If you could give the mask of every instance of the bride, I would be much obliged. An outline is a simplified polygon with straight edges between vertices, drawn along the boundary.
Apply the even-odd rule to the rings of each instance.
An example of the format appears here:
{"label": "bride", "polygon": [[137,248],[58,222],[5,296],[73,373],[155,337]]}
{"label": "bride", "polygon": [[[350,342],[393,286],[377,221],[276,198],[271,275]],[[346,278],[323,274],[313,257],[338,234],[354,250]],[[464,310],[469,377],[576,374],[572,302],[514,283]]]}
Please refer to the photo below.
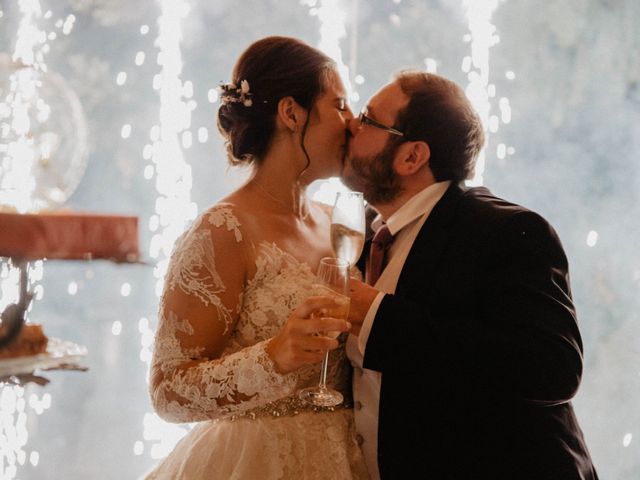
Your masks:
{"label": "bride", "polygon": [[329,409],[305,405],[296,398],[298,389],[318,384],[320,362],[326,350],[331,350],[328,381],[348,399],[351,386],[343,341],[315,334],[320,331],[347,331],[349,326],[344,320],[310,317],[313,310],[333,305],[330,297],[308,297],[320,258],[331,255],[328,212],[323,207],[307,200],[304,189],[313,180],[340,175],[346,146],[346,126],[352,115],[345,98],[345,90],[330,57],[293,38],[269,37],[253,43],[240,57],[233,71],[233,82],[222,86],[218,125],[226,143],[231,165],[251,165],[253,174],[247,183],[201,215],[176,244],[165,281],[151,371],[150,392],[155,409],[161,417],[170,422],[198,422],[161,464],[150,473],[147,479],[354,479],[369,478],[355,437],[352,411],[348,405]]}

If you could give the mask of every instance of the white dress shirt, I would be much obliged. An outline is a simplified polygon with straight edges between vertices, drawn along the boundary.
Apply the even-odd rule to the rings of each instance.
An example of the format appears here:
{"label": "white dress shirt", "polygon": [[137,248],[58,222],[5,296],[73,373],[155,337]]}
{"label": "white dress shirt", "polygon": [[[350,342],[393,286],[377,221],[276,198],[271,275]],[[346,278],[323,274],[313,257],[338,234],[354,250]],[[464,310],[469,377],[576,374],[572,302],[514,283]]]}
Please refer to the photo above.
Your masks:
{"label": "white dress shirt", "polygon": [[[375,480],[380,479],[377,461],[377,441],[378,419],[381,373],[362,368],[364,352],[376,313],[385,294],[393,294],[408,254],[418,234],[436,203],[440,200],[451,183],[446,181],[431,185],[415,195],[392,215],[388,219],[386,224],[395,239],[389,250],[387,264],[375,285],[380,292],[372,304],[364,320],[359,337],[349,336],[346,348],[347,354],[354,368],[353,389],[356,431],[358,442],[362,448],[371,478]],[[383,222],[379,215],[372,223],[372,229],[376,232]]]}

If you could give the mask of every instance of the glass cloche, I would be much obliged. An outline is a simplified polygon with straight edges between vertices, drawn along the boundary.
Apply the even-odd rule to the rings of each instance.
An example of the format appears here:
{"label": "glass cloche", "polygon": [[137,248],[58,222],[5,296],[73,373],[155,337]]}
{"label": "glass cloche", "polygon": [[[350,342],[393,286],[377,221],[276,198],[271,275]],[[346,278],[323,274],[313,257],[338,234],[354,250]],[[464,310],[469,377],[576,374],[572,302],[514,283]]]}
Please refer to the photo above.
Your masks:
{"label": "glass cloche", "polygon": [[51,71],[43,71],[13,62],[8,54],[0,53],[0,210],[24,213],[52,209],[61,206],[76,188],[86,168],[87,140],[87,127],[82,107],[76,94],[59,74]]}

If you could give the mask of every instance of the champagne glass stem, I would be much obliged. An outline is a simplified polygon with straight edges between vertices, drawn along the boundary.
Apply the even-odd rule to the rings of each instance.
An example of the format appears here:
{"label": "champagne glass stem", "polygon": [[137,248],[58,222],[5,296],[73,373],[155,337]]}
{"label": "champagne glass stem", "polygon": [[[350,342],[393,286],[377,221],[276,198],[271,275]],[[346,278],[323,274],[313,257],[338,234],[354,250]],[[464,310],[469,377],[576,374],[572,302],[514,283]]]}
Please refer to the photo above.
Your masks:
{"label": "champagne glass stem", "polygon": [[328,350],[325,354],[322,364],[321,368],[319,384],[319,388],[322,390],[326,390],[326,382],[328,366],[329,354]]}
{"label": "champagne glass stem", "polygon": [[[320,291],[325,291],[325,295],[334,296],[337,303],[338,297],[342,299],[340,305],[345,308],[336,308],[318,311],[313,313],[325,316],[347,318],[349,304],[348,291],[348,273],[349,261],[333,257],[326,257],[321,260],[316,277],[320,283],[314,287]],[[329,352],[325,352],[320,369],[319,381],[316,386],[305,388],[298,392],[298,397],[304,401],[316,406],[327,407],[334,407],[341,404],[344,399],[340,392],[327,386]],[[335,333],[337,337],[338,332],[317,332],[321,335],[331,336]]]}

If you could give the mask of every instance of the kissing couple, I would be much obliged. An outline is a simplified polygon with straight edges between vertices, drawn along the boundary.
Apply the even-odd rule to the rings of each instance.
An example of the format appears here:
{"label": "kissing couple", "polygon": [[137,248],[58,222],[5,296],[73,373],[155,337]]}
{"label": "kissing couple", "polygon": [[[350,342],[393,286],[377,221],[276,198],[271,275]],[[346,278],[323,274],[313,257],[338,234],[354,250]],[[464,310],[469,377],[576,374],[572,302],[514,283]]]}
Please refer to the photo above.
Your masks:
{"label": "kissing couple", "polygon": [[[493,195],[487,188],[466,188],[484,143],[484,128],[461,87],[445,77],[419,71],[401,71],[372,97],[360,115],[353,115],[335,63],[327,55],[294,38],[269,36],[248,46],[236,63],[229,83],[222,85],[217,120],[231,165],[250,167],[248,182],[202,213],[175,244],[161,298],[150,380],[150,394],[157,413],[167,421],[196,425],[146,478],[151,479],[557,479],[598,479],[571,403],[581,381],[583,349],[570,289],[567,259],[556,232],[542,216]],[[308,199],[306,189],[313,181],[336,176],[363,195],[376,216],[350,285],[350,307],[348,319],[318,316],[316,312],[336,307],[335,296],[310,295],[321,258],[332,256],[329,207]],[[298,391],[316,385],[325,352],[329,352],[327,380],[346,400],[337,407],[319,407],[300,400]],[[343,332],[337,338],[322,332]]]}

